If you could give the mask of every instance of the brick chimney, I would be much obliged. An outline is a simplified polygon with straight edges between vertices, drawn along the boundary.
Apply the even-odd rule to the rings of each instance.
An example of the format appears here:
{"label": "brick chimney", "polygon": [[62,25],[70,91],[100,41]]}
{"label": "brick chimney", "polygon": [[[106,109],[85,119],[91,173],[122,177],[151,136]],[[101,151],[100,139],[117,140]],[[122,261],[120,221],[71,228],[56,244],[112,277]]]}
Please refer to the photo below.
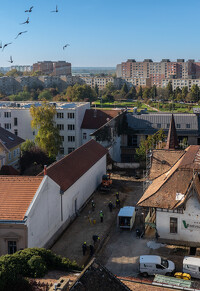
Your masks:
{"label": "brick chimney", "polygon": [[47,167],[48,166],[44,165],[44,176],[47,175]]}

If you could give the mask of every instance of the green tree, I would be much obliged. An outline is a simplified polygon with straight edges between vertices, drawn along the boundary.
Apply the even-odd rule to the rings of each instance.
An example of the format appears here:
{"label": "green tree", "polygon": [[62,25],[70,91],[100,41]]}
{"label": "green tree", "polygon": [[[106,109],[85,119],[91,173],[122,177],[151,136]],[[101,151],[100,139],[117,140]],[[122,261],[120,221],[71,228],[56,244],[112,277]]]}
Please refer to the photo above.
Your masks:
{"label": "green tree", "polygon": [[47,101],[48,101],[52,100],[53,96],[51,92],[49,91],[51,90],[46,89],[42,91],[38,96],[38,100]]}
{"label": "green tree", "polygon": [[182,97],[184,101],[188,93],[188,87],[186,86],[185,85],[182,89]]}
{"label": "green tree", "polygon": [[35,145],[36,146],[34,141],[29,139],[27,139],[21,146],[21,150],[23,155],[23,152],[29,151],[33,149],[34,147],[35,149]]}
{"label": "green tree", "polygon": [[141,86],[140,85],[138,92],[137,93],[137,97],[142,97],[143,93],[143,90]]}
{"label": "green tree", "polygon": [[168,82],[166,89],[167,89],[167,94],[168,100],[173,94],[172,82]]}
{"label": "green tree", "polygon": [[94,91],[95,91],[97,96],[99,95],[99,88],[97,84],[95,84]]}
{"label": "green tree", "polygon": [[38,146],[47,153],[50,158],[55,158],[57,155],[60,147],[62,143],[61,138],[59,134],[59,130],[56,126],[54,119],[54,118],[56,114],[56,108],[46,103],[43,103],[42,105],[38,107],[34,106],[31,106],[30,111],[32,118],[31,124],[33,128],[37,129],[39,131],[38,132],[35,138],[35,141]]}
{"label": "green tree", "polygon": [[163,129],[158,130],[156,133],[152,135],[148,135],[147,139],[142,139],[140,143],[139,148],[136,149],[136,156],[137,160],[142,161],[144,161],[146,159],[146,155],[147,151],[151,149],[155,149],[157,146],[159,142],[164,142],[166,137],[165,136]]}
{"label": "green tree", "polygon": [[17,69],[13,69],[9,71],[4,75],[11,77],[16,77],[24,75],[23,74],[23,73],[16,70]]}
{"label": "green tree", "polygon": [[83,85],[76,84],[73,86],[69,86],[67,89],[66,93],[66,97],[68,101],[91,101],[89,102],[96,100],[96,94],[94,90],[89,86],[85,84]]}
{"label": "green tree", "polygon": [[182,91],[179,86],[177,86],[174,92],[175,98],[176,100],[179,93],[180,95],[182,92]]}
{"label": "green tree", "polygon": [[200,94],[200,90],[198,85],[197,84],[193,84],[195,85],[192,85],[190,92],[191,96],[191,101],[196,102],[198,102]]}
{"label": "green tree", "polygon": [[129,92],[128,88],[126,83],[124,83],[121,89],[121,93],[123,97]]}
{"label": "green tree", "polygon": [[149,98],[150,94],[150,89],[149,88],[145,88],[143,91],[143,94],[142,95],[143,99],[147,100]]}
{"label": "green tree", "polygon": [[108,82],[106,85],[106,92],[107,92],[111,93],[115,91],[116,89],[113,83],[114,82]]}
{"label": "green tree", "polygon": [[157,89],[156,85],[152,85],[154,86],[150,89],[150,96],[153,100],[154,99],[157,97]]}
{"label": "green tree", "polygon": [[126,97],[125,95],[126,99],[135,99],[136,97],[136,90],[134,86],[132,86],[129,91],[126,95]]}

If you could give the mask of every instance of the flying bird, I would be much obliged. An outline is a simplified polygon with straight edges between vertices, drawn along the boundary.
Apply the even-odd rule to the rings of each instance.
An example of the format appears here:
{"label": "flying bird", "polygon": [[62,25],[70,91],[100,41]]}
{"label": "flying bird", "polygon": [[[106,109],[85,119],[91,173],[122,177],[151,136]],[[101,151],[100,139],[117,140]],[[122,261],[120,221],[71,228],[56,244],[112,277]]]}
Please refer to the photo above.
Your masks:
{"label": "flying bird", "polygon": [[57,13],[58,12],[58,8],[56,4],[56,10],[50,11],[52,12],[56,12]]}
{"label": "flying bird", "polygon": [[12,55],[11,57],[10,55],[10,60],[7,62],[13,63]]}
{"label": "flying bird", "polygon": [[29,22],[29,16],[26,21],[22,23],[19,24],[28,24]]}
{"label": "flying bird", "polygon": [[0,41],[0,48],[2,48],[2,41]]}
{"label": "flying bird", "polygon": [[69,46],[71,45],[67,44],[63,46],[63,50],[68,46]]}
{"label": "flying bird", "polygon": [[4,49],[4,48],[11,44],[12,44],[12,42],[10,43],[6,43],[3,47],[2,52]]}
{"label": "flying bird", "polygon": [[23,32],[19,32],[17,36],[14,38],[17,39],[18,37],[19,36],[22,34],[28,32],[26,31],[21,31]]}
{"label": "flying bird", "polygon": [[33,8],[33,6],[32,6],[27,10],[24,11],[27,12],[31,13]]}

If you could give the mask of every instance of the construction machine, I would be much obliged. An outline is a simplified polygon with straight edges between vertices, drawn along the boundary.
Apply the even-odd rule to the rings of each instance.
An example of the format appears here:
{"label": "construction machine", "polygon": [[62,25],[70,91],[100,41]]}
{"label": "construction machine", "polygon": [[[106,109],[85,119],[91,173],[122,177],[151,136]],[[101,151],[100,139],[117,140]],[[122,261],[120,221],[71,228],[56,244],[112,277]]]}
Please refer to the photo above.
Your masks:
{"label": "construction machine", "polygon": [[110,190],[112,185],[112,181],[110,177],[110,173],[109,173],[107,174],[106,174],[102,176],[102,180],[100,185],[99,190],[104,191],[108,191]]}

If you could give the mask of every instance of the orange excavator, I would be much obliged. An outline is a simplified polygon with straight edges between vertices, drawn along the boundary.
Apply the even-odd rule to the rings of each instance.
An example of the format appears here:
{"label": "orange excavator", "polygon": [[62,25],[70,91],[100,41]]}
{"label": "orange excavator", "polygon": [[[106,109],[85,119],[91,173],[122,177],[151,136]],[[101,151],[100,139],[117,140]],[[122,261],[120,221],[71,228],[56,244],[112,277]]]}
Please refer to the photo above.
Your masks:
{"label": "orange excavator", "polygon": [[100,190],[103,191],[108,191],[110,190],[112,185],[112,181],[110,177],[110,173],[106,174],[102,176],[102,181],[100,186]]}

